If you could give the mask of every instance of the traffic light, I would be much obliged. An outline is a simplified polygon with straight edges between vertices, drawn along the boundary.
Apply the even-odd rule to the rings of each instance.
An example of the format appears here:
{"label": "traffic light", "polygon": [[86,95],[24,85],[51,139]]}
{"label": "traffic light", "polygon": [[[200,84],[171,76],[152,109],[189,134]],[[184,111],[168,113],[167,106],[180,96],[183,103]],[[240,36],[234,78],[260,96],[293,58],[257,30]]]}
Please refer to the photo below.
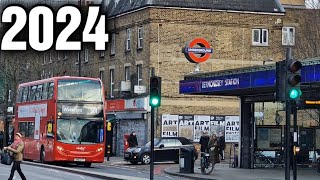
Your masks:
{"label": "traffic light", "polygon": [[149,102],[150,106],[154,108],[160,106],[161,102],[161,77],[153,76],[151,77],[150,78],[150,97]]}
{"label": "traffic light", "polygon": [[286,92],[287,92],[286,100],[300,100],[300,97],[302,94],[300,87],[301,77],[301,71],[302,65],[300,61],[292,60],[286,60],[287,74]]}
{"label": "traffic light", "polygon": [[279,101],[284,102],[286,99],[286,89],[285,91],[286,85],[286,62],[284,61],[278,61],[280,62],[276,62],[276,90],[275,97],[276,101]]}

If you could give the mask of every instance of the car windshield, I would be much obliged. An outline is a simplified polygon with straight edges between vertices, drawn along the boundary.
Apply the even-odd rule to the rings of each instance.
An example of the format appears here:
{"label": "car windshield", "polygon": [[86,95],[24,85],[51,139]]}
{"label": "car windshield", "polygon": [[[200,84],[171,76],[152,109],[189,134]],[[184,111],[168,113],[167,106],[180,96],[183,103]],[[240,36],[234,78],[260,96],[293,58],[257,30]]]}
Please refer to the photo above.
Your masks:
{"label": "car windshield", "polygon": [[57,140],[64,143],[75,144],[92,144],[99,143],[103,142],[104,133],[103,126],[103,120],[97,120],[77,119],[58,119],[57,124]]}
{"label": "car windshield", "polygon": [[81,101],[96,101],[101,102],[102,100],[101,85],[99,81],[97,80],[79,80],[73,79],[71,80],[59,80],[58,83],[58,100],[62,100]]}
{"label": "car windshield", "polygon": [[[154,141],[154,145],[157,145],[159,143],[160,139],[159,138],[155,138]],[[151,141],[150,141],[144,146],[150,147],[151,145]]]}

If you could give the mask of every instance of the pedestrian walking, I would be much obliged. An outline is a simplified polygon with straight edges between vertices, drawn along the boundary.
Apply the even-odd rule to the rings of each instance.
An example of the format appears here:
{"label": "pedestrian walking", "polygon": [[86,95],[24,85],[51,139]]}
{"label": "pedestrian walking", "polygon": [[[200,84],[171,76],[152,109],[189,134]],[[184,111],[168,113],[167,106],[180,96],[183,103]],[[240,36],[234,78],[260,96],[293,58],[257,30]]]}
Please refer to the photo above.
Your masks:
{"label": "pedestrian walking", "polygon": [[208,145],[209,152],[210,156],[210,160],[213,164],[220,163],[219,154],[218,140],[216,135],[214,134],[213,134],[210,139]]}
{"label": "pedestrian walking", "polygon": [[201,153],[207,152],[206,151],[208,147],[208,143],[210,139],[210,137],[209,137],[207,132],[203,132],[201,137],[200,138],[199,144],[201,145],[200,152],[201,150]]}
{"label": "pedestrian walking", "polygon": [[220,131],[220,135],[218,140],[219,150],[219,155],[221,156],[221,160],[224,160],[225,159],[225,155],[224,153],[226,144],[225,143],[225,138],[222,131],[221,133]]}
{"label": "pedestrian walking", "polygon": [[136,133],[133,131],[130,135],[128,139],[129,147],[134,147],[138,146],[137,137],[136,138]]}
{"label": "pedestrian walking", "polygon": [[7,147],[4,147],[4,150],[8,150],[12,152],[13,152],[13,163],[9,179],[7,180],[12,180],[14,175],[14,172],[17,170],[22,180],[26,180],[26,178],[23,173],[20,166],[23,159],[23,156],[24,144],[21,138],[22,138],[22,134],[21,133],[17,133],[15,134],[15,138],[14,143]]}

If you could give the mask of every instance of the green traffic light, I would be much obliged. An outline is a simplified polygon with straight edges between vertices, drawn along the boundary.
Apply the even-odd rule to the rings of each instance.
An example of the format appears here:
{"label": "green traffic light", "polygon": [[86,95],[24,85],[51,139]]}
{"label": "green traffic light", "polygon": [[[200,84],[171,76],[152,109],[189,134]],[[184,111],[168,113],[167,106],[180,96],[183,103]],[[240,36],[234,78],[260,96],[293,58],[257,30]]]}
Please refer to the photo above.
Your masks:
{"label": "green traffic light", "polygon": [[301,96],[302,93],[300,89],[292,89],[289,91],[289,95],[290,99],[296,99],[300,96]]}
{"label": "green traffic light", "polygon": [[157,106],[159,103],[159,99],[158,98],[154,98],[151,100],[151,104],[154,106]]}

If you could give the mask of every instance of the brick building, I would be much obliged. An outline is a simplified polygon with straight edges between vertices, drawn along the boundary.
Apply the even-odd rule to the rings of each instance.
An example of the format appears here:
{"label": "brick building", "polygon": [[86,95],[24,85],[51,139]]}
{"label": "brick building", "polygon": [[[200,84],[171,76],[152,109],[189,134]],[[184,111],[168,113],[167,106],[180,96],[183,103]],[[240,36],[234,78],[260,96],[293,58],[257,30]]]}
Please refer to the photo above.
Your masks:
{"label": "brick building", "polygon": [[[107,95],[109,103],[114,105],[109,108],[109,117],[117,119],[114,124],[115,134],[119,143],[117,149],[121,155],[123,134],[136,130],[141,143],[146,141],[150,131],[148,125],[150,121],[147,97],[148,93],[148,82],[151,67],[155,67],[155,74],[162,77],[162,97],[161,106],[157,111],[157,136],[161,136],[162,114],[183,115],[239,115],[239,103],[237,97],[186,96],[179,94],[179,80],[183,79],[184,75],[194,71],[194,64],[188,62],[181,51],[185,44],[193,39],[199,37],[206,39],[215,51],[209,60],[201,65],[201,71],[206,72],[265,64],[269,61],[283,59],[282,30],[282,23],[285,16],[284,9],[278,1],[246,1],[239,5],[234,1],[215,2],[191,1],[121,1],[110,1],[107,8],[109,19],[110,42],[105,55],[107,59],[105,63],[100,63],[99,68],[107,87]],[[139,85],[142,90],[144,85],[147,91],[137,94],[134,90],[134,85]],[[133,107],[131,103],[140,101],[140,107]],[[131,82],[131,87],[127,88],[127,82]]]}

